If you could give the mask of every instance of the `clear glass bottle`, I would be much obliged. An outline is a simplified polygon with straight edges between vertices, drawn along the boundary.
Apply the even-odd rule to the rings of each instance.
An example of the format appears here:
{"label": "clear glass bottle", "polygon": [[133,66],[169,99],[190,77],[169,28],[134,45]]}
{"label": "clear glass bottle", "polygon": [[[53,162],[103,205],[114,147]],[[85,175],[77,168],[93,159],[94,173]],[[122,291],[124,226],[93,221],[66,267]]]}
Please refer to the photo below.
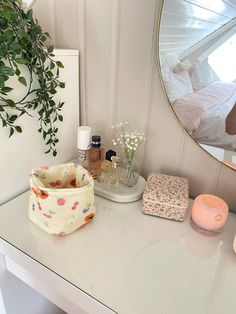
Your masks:
{"label": "clear glass bottle", "polygon": [[119,161],[119,157],[113,156],[111,158],[111,162],[112,162],[109,168],[108,177],[108,184],[115,187],[119,185],[119,178],[120,172]]}
{"label": "clear glass bottle", "polygon": [[99,135],[95,135],[91,137],[93,138],[92,139],[90,147],[88,150],[88,170],[95,180],[100,181],[101,181],[101,170],[102,162],[104,158],[104,149],[102,145],[101,144],[101,138]]}
{"label": "clear glass bottle", "polygon": [[112,156],[116,156],[116,152],[112,150],[108,150],[105,155],[105,159],[102,163],[102,169],[101,167],[102,176],[104,179],[105,180],[107,179],[109,170],[110,167],[112,162],[111,160]]}

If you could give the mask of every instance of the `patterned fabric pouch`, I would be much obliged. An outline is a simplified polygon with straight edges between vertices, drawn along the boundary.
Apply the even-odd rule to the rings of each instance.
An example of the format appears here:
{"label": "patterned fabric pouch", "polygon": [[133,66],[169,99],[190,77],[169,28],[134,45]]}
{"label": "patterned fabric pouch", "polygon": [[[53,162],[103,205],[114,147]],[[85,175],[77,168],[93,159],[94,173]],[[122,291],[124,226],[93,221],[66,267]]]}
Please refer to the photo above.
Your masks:
{"label": "patterned fabric pouch", "polygon": [[71,163],[69,164],[62,164],[57,166],[37,168],[32,170],[30,178],[30,193],[29,218],[42,229],[48,233],[61,236],[72,232],[90,221],[95,216],[94,191],[94,183],[93,179],[87,170],[80,166]]}

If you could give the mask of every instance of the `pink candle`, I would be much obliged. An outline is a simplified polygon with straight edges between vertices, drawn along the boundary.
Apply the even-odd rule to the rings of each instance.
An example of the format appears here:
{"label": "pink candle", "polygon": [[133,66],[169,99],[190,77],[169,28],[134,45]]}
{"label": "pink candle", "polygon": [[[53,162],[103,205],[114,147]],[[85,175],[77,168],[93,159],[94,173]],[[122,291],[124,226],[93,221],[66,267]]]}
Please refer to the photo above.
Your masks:
{"label": "pink candle", "polygon": [[225,201],[218,197],[213,195],[207,194],[201,194],[196,197],[193,204],[192,209],[192,219],[195,224],[201,228],[211,231],[220,231],[225,224],[228,216],[228,210],[229,212],[228,206]]}

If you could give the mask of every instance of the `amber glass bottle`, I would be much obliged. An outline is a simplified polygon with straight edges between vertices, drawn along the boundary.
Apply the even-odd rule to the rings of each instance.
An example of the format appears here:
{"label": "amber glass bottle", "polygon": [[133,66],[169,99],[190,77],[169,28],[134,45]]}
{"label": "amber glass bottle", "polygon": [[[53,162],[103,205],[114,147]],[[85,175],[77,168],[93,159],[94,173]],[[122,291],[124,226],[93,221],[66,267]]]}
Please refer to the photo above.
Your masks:
{"label": "amber glass bottle", "polygon": [[101,144],[101,137],[98,135],[93,135],[92,138],[90,147],[88,151],[88,166],[90,174],[92,175],[95,180],[100,181],[101,179],[101,170],[102,162],[104,158],[104,149],[102,145]]}

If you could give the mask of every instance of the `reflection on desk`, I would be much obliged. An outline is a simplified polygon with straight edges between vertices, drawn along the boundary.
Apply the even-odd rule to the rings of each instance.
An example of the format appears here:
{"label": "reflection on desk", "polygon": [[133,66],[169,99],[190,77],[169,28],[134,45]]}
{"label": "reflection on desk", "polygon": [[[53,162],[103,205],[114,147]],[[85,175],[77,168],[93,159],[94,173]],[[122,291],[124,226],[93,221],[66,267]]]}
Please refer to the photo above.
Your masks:
{"label": "reflection on desk", "polygon": [[[31,223],[27,217],[28,203],[28,192],[19,197],[1,207],[0,216],[0,252],[7,254],[7,248],[12,245],[54,272],[74,286],[91,296],[91,302],[95,299],[114,311],[121,314],[191,314],[208,314],[235,313],[236,305],[235,293],[236,285],[236,258],[232,247],[236,226],[236,216],[230,213],[228,221],[223,232],[211,237],[199,233],[190,226],[190,209],[183,223],[145,215],[141,213],[142,205],[141,201],[125,204],[112,202],[96,196],[97,214],[92,222],[70,235],[63,237],[50,236]],[[87,308],[87,313],[93,313]],[[70,299],[70,295],[63,296]]]}

